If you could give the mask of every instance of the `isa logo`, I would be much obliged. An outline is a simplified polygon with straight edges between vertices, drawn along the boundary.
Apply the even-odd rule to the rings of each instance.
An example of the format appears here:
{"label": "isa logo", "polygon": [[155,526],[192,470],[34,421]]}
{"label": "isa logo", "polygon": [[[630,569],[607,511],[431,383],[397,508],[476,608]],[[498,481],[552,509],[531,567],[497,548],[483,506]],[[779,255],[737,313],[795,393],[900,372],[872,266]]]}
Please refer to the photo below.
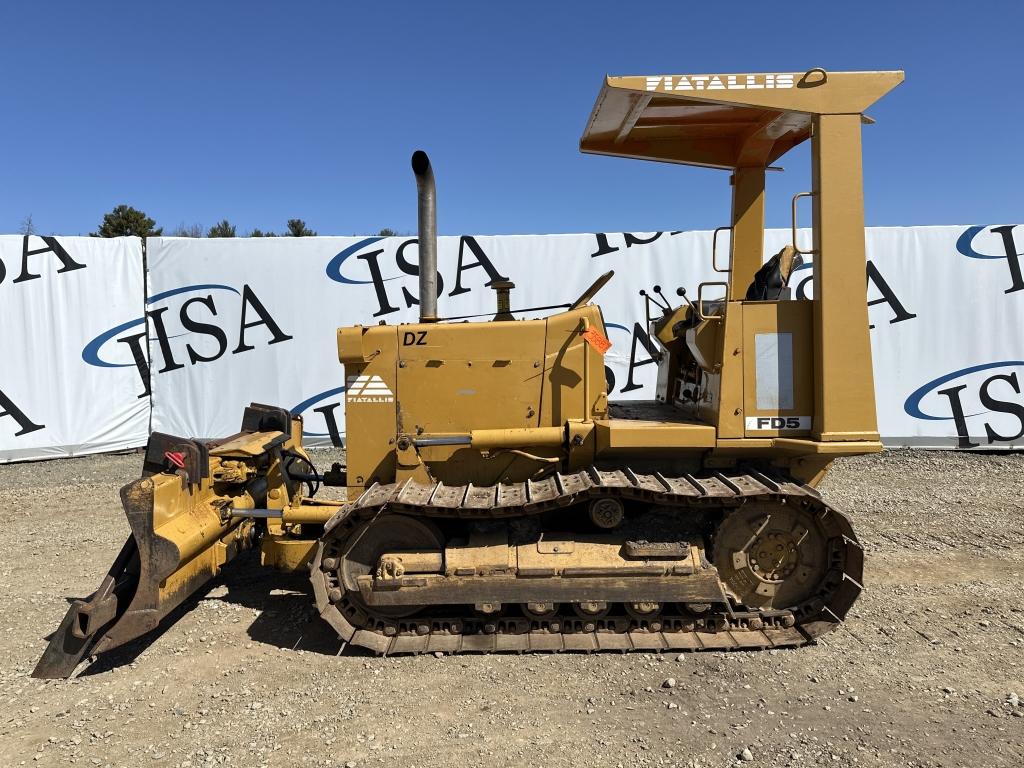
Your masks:
{"label": "isa logo", "polygon": [[[38,263],[33,266],[30,262],[42,262],[42,258],[31,261],[30,257],[51,254],[61,265],[55,269],[56,274],[61,274],[87,268],[86,264],[76,261],[56,237],[24,235],[22,243],[22,254],[20,271],[12,280],[12,285],[38,279],[42,276],[41,271],[47,271]],[[0,284],[4,283],[8,275],[7,265],[0,258]],[[32,240],[37,237],[43,243],[42,247],[32,248]]]}
{"label": "isa logo", "polygon": [[1024,254],[1019,252],[1014,235],[1015,225],[991,226],[971,226],[958,238],[956,246],[958,252],[969,258],[983,260],[1005,260],[1009,287],[1003,291],[1007,294],[1024,290],[1024,275],[1022,275],[1021,258]]}
{"label": "isa logo", "polygon": [[[335,255],[325,267],[327,278],[342,284],[372,286],[378,306],[372,317],[384,317],[418,305],[418,242],[417,238],[369,237],[355,243]],[[460,236],[455,269],[443,275],[442,270],[437,272],[437,288],[439,297],[444,294],[446,285],[454,285],[446,295],[451,298],[484,288],[489,281],[510,279],[500,272],[477,239],[471,236]]]}
{"label": "isa logo", "polygon": [[[22,250],[20,269],[10,282],[11,286],[40,279],[44,272],[54,272],[58,275],[87,268],[86,264],[75,259],[57,238],[46,236],[40,237],[25,235],[22,241]],[[44,424],[32,420],[10,395],[0,389],[0,419],[9,418],[13,423],[5,421],[0,422],[0,434],[12,434],[15,438],[45,429]],[[0,285],[4,284],[8,276],[8,269],[4,261],[0,258]],[[45,254],[50,254],[49,260],[60,263],[44,266]],[[42,242],[42,247],[32,248],[34,238]],[[23,391],[16,396],[20,399],[28,393]]]}
{"label": "isa logo", "polygon": [[[151,365],[158,365],[157,374],[218,361],[227,354],[236,355],[252,351],[259,346],[271,345],[293,339],[283,329],[268,307],[247,283],[240,288],[219,284],[194,284],[167,290],[148,297],[145,315],[108,329],[91,340],[82,351],[82,359],[90,365],[107,368],[136,367],[143,389],[138,398],[149,397],[151,390],[150,383]],[[154,358],[151,362],[147,355],[147,346]]]}
{"label": "isa logo", "polygon": [[1024,377],[1024,360],[1009,360],[981,364],[957,370],[937,378],[918,388],[905,401],[904,410],[908,415],[921,420],[937,421],[952,420],[957,433],[959,448],[972,448],[981,445],[977,440],[985,439],[987,446],[999,443],[1014,443],[1024,437],[1024,395],[1021,390]]}

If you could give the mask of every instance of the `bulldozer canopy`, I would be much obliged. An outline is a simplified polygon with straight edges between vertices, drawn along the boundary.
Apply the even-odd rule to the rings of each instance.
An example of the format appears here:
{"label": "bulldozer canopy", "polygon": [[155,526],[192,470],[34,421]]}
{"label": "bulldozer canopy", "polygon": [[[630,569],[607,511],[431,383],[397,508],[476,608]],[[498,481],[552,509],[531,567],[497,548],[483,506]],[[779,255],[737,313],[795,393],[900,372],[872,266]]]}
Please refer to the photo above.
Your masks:
{"label": "bulldozer canopy", "polygon": [[606,77],[579,145],[583,152],[728,169],[768,165],[796,145],[810,137],[814,114],[861,113],[903,79],[902,71],[874,72],[827,72],[817,69],[802,73],[717,74]]}

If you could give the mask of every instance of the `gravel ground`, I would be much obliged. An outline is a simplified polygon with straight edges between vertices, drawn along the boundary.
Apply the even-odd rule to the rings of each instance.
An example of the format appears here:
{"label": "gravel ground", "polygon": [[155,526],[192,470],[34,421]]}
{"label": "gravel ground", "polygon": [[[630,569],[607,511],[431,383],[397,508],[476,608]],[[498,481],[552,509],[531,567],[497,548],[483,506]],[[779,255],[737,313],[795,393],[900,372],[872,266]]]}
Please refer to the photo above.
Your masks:
{"label": "gravel ground", "polygon": [[71,681],[36,681],[28,675],[71,598],[91,593],[128,532],[116,490],[139,472],[141,456],[111,456],[0,466],[0,502],[9,522],[0,529],[0,625],[4,654],[0,664],[0,765],[199,766],[508,766],[804,766],[1020,766],[1024,730],[1024,607],[1021,600],[1024,563],[1024,456],[901,451],[840,461],[822,488],[833,504],[850,512],[867,552],[867,587],[846,626],[812,647],[788,651],[690,654],[571,655],[378,658],[340,648],[314,613],[306,580],[262,570],[254,558],[236,561],[153,642],[132,644],[109,663],[96,663]]}

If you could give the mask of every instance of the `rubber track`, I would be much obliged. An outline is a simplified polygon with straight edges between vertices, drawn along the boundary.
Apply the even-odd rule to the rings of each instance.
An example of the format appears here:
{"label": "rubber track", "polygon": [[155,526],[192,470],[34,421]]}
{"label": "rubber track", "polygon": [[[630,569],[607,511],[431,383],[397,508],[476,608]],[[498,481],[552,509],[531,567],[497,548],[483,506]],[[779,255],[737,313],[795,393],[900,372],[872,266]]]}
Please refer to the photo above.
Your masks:
{"label": "rubber track", "polygon": [[[371,485],[357,500],[344,506],[327,524],[310,569],[317,607],[322,617],[336,629],[341,640],[383,654],[435,652],[498,652],[718,650],[794,647],[804,645],[838,625],[860,593],[864,554],[847,517],[826,504],[815,489],[757,472],[667,476],[660,473],[640,474],[629,469],[602,471],[592,467],[576,473],[556,474],[542,480],[489,486],[446,486],[442,483],[424,484],[410,480],[400,483]],[[497,618],[492,632],[481,630],[486,621],[478,617],[383,619],[371,617],[343,599],[340,607],[329,600],[327,577],[319,568],[326,547],[333,539],[344,540],[350,531],[384,513],[401,513],[424,517],[487,519],[538,514],[607,495],[689,510],[734,508],[751,501],[784,501],[807,506],[842,552],[831,553],[843,566],[829,569],[818,597],[795,612],[796,625],[784,626],[779,613],[732,610],[703,617],[661,615],[659,631],[652,631],[645,622],[619,618],[611,630],[580,631],[580,621],[558,619],[556,632],[549,621]]]}

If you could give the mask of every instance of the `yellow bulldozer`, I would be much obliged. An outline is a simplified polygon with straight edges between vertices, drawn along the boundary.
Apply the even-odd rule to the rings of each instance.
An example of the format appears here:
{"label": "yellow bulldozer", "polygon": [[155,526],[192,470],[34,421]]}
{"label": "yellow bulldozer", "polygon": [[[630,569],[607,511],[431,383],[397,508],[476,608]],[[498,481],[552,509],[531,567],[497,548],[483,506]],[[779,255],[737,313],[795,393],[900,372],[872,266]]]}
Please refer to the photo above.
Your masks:
{"label": "yellow bulldozer", "polygon": [[[488,322],[453,322],[437,314],[435,185],[429,159],[420,151],[411,158],[419,195],[419,323],[338,328],[337,347],[346,378],[347,462],[321,474],[302,445],[302,419],[283,409],[255,404],[245,409],[239,434],[206,442],[154,433],[146,448],[142,477],[120,490],[132,534],[93,596],[73,602],[33,673],[38,677],[69,677],[83,658],[111,650],[160,627],[162,620],[243,550],[259,547],[263,564],[288,571],[309,571],[316,608],[344,642],[382,654],[433,652],[690,650],[795,647],[810,642],[840,624],[862,589],[863,554],[847,517],[814,490],[834,458],[879,451],[866,295],[861,140],[864,111],[903,79],[903,72],[829,72],[815,68],[808,72],[606,77],[579,145],[583,152],[725,169],[731,173],[732,205],[728,258],[710,255],[721,281],[703,283],[673,307],[660,290],[645,296],[650,332],[660,346],[655,400],[609,403],[604,362],[608,344],[601,309],[590,301],[612,275],[604,274],[566,309],[539,319],[516,319],[507,282],[496,283],[497,315]],[[797,245],[794,202],[793,243],[766,261],[763,254],[765,175],[777,158],[805,140],[811,141],[813,238],[809,250]],[[793,269],[813,254],[813,299],[794,297],[788,282]],[[313,499],[320,484],[346,488],[345,502]]]}

